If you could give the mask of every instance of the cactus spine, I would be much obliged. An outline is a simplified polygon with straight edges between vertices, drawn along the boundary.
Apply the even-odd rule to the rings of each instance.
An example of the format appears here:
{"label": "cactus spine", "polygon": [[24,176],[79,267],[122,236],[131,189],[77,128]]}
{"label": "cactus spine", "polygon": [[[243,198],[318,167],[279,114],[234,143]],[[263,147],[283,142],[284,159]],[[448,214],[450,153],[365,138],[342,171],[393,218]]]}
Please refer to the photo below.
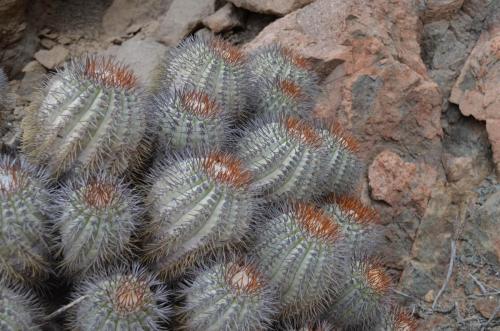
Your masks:
{"label": "cactus spine", "polygon": [[262,330],[268,326],[275,311],[275,292],[267,285],[263,277],[252,264],[245,262],[230,262],[228,263],[220,263],[210,268],[198,272],[196,278],[189,284],[184,287],[182,292],[186,299],[185,305],[182,309],[185,317],[186,326],[189,330],[200,331],[237,330],[241,331]]}
{"label": "cactus spine", "polygon": [[42,329],[37,325],[36,320],[39,316],[39,312],[36,303],[29,295],[23,294],[19,294],[0,284],[0,330],[5,331],[32,330],[37,331]]}
{"label": "cactus spine", "polygon": [[171,165],[163,164],[159,166],[151,177],[153,181],[151,190],[147,198],[146,205],[150,212],[151,220],[146,226],[146,236],[144,250],[146,260],[154,262],[160,273],[168,278],[179,276],[185,269],[194,265],[206,254],[212,252],[216,249],[238,244],[246,232],[252,219],[255,202],[251,188],[249,187],[250,173],[243,168],[241,162],[233,156],[219,152],[211,152],[204,156],[196,156],[177,158]]}
{"label": "cactus spine", "polygon": [[373,259],[363,258],[353,258],[350,263],[350,273],[338,294],[335,298],[335,302],[326,312],[327,318],[338,325],[340,325],[347,329],[364,330],[370,330],[372,326],[376,324],[379,318],[384,314],[388,304],[391,281],[380,261]]}
{"label": "cactus spine", "polygon": [[298,320],[313,318],[323,307],[326,302],[332,295],[336,285],[342,282],[343,264],[347,253],[343,247],[339,227],[324,212],[310,204],[296,203],[291,206],[285,207],[283,211],[268,221],[259,228],[256,243],[251,253],[258,263],[261,271],[279,291],[281,310],[285,318],[291,317]]}
{"label": "cactus spine", "polygon": [[391,308],[389,312],[383,316],[382,320],[376,328],[377,331],[418,331],[418,323],[412,315],[412,314],[405,309],[397,306]]}
{"label": "cactus spine", "polygon": [[201,149],[211,147],[221,147],[226,144],[230,134],[231,115],[219,106],[214,99],[204,92],[192,90],[186,88],[181,91],[175,91],[168,93],[161,93],[152,97],[152,107],[153,111],[156,116],[160,131],[158,139],[163,151],[167,146],[176,149],[181,149],[187,147],[194,149]]}
{"label": "cactus spine", "polygon": [[68,274],[73,275],[78,274],[82,275],[90,271],[95,271],[121,260],[130,255],[131,237],[137,226],[140,211],[138,205],[138,200],[122,181],[111,176],[100,174],[96,176],[85,176],[73,180],[62,188],[58,202],[59,216],[56,222],[56,227],[60,235],[59,246],[62,257],[61,268]]}
{"label": "cactus spine", "polygon": [[245,84],[247,83],[245,58],[242,52],[227,42],[216,37],[195,37],[184,39],[178,47],[169,51],[164,62],[161,66],[161,73],[158,80],[157,89],[159,93],[174,89],[182,90],[188,86],[212,96],[219,105],[235,117],[245,116],[247,100]]}
{"label": "cactus spine", "polygon": [[335,195],[331,195],[326,198],[326,203],[322,205],[322,209],[334,219],[336,220],[342,229],[346,244],[351,252],[357,255],[370,255],[382,242],[382,232],[378,224],[379,220],[379,215],[375,210],[364,205],[357,199],[346,196],[336,197]]}
{"label": "cactus spine", "polygon": [[3,281],[11,283],[15,286],[22,284],[27,284],[39,287],[42,281],[48,278],[50,274],[49,251],[49,245],[47,241],[45,220],[49,210],[49,192],[47,188],[48,180],[43,172],[30,165],[22,158],[16,158],[6,155],[0,155],[0,275]]}
{"label": "cactus spine", "polygon": [[119,271],[98,277],[93,277],[81,284],[75,295],[76,299],[84,297],[74,307],[71,324],[74,329],[83,331],[106,330],[163,330],[162,324],[166,321],[170,313],[170,309],[167,305],[167,293],[164,287],[157,281],[155,277],[139,266],[134,265],[131,271]]}
{"label": "cactus spine", "polygon": [[245,133],[238,145],[238,156],[245,161],[246,167],[252,171],[255,185],[268,198],[272,200],[279,200],[291,197],[298,199],[308,200],[323,193],[322,172],[325,159],[325,151],[322,145],[322,140],[313,127],[294,117],[281,117],[268,123],[257,121],[254,128]]}
{"label": "cactus spine", "polygon": [[137,85],[137,79],[129,69],[109,58],[90,56],[83,59],[74,60],[66,64],[63,70],[55,74],[48,82],[43,99],[27,115],[23,121],[23,147],[30,160],[46,165],[52,174],[59,176],[71,171],[86,171],[93,172],[106,168],[113,174],[122,174],[127,168],[135,166],[142,159],[147,148],[146,139],[147,116],[141,105],[141,94]]}

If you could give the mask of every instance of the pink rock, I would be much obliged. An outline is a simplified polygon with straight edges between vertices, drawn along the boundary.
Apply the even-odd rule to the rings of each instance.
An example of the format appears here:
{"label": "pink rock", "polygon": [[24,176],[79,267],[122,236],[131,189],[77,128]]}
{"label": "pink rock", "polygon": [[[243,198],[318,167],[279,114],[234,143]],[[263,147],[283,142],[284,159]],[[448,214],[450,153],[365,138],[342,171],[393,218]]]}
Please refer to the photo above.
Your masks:
{"label": "pink rock", "polygon": [[368,175],[372,198],[376,200],[381,200],[386,202],[393,207],[400,207],[404,205],[412,204],[416,206],[420,213],[424,212],[431,193],[432,188],[437,179],[437,173],[435,169],[425,163],[417,164],[405,161],[392,151],[385,150],[376,157],[369,168]]}
{"label": "pink rock", "polygon": [[289,13],[310,3],[315,0],[228,0],[238,7],[244,8],[250,11],[267,14],[279,15],[281,16]]}

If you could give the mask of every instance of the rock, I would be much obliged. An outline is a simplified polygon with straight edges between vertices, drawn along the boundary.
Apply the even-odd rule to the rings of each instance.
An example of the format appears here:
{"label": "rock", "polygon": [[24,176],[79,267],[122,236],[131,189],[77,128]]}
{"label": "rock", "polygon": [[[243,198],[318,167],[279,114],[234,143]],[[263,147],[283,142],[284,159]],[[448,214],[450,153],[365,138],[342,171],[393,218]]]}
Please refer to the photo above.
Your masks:
{"label": "rock", "polygon": [[158,20],[160,21],[159,27],[156,33],[157,40],[168,46],[174,46],[181,40],[194,30],[201,25],[201,21],[206,17],[214,13],[216,4],[216,0],[174,0],[166,14]]}
{"label": "rock", "polygon": [[437,179],[437,173],[435,169],[426,164],[418,164],[406,162],[393,152],[388,150],[385,150],[377,156],[369,167],[368,175],[372,198],[376,200],[382,200],[395,207],[414,203],[422,214],[425,210],[431,193],[431,190]]}
{"label": "rock", "polygon": [[24,76],[17,91],[17,93],[21,101],[31,102],[37,89],[41,88],[43,83],[43,79],[46,74],[46,69],[37,61],[31,61],[22,69]]}
{"label": "rock", "polygon": [[167,49],[165,46],[151,39],[141,40],[137,38],[133,38],[126,41],[120,46],[110,46],[103,54],[114,56],[119,60],[128,65],[132,69],[139,79],[140,82],[145,86],[149,84],[151,79],[155,76],[154,70],[165,53]]}
{"label": "rock", "polygon": [[425,7],[423,11],[422,17],[425,22],[436,20],[442,20],[451,18],[462,6],[465,0],[426,0],[425,3]]}
{"label": "rock", "polygon": [[46,49],[50,49],[54,47],[57,43],[53,40],[52,39],[42,38],[40,41],[40,45],[44,48]]}
{"label": "rock", "polygon": [[423,298],[426,302],[431,303],[434,301],[435,297],[434,290],[429,290],[424,296],[424,298]]}
{"label": "rock", "polygon": [[212,31],[212,32],[217,33],[230,30],[235,28],[244,26],[243,22],[243,18],[244,14],[241,10],[237,8],[231,3],[227,3],[213,14],[203,19],[202,23]]}
{"label": "rock", "polygon": [[471,177],[476,177],[474,173],[475,171],[472,157],[465,156],[459,157],[453,157],[449,155],[445,155],[443,164],[445,169],[448,181],[452,182],[456,182],[464,178]]}
{"label": "rock", "polygon": [[308,4],[315,0],[228,0],[233,4],[238,7],[244,8],[250,11],[259,13],[276,15],[283,16]]}
{"label": "rock", "polygon": [[46,68],[50,70],[54,69],[65,61],[69,54],[69,51],[65,47],[58,45],[49,50],[40,50],[34,54],[34,58],[41,64]]}
{"label": "rock", "polygon": [[110,36],[120,36],[126,34],[126,29],[135,24],[140,25],[144,24],[152,18],[156,18],[163,14],[170,4],[172,0],[114,0],[110,7],[109,6],[104,15],[102,21],[103,28],[105,33]]}
{"label": "rock", "polygon": [[482,32],[481,36],[466,62],[451,92],[450,101],[459,105],[460,111],[467,116],[472,116],[476,119],[486,121],[486,127],[493,152],[493,159],[497,168],[497,172],[500,172],[500,117],[497,110],[500,109],[500,22],[498,27],[491,27],[489,31]]}
{"label": "rock", "polygon": [[[496,309],[498,305],[498,300],[494,296],[491,296],[487,297],[481,298],[475,301],[474,305],[477,310],[484,318],[488,319],[492,318],[492,316]],[[497,316],[499,316],[500,312],[497,312]]]}

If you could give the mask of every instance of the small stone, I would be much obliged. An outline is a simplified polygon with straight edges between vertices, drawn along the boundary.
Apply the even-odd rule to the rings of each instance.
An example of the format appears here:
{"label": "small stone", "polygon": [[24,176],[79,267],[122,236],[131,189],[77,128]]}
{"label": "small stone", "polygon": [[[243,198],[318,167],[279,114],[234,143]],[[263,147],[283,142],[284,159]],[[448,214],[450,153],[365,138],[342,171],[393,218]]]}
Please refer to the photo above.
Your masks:
{"label": "small stone", "polygon": [[259,13],[276,15],[283,16],[302,7],[314,1],[315,0],[228,0],[233,4],[238,7],[244,8],[250,11]]}
{"label": "small stone", "polygon": [[228,31],[237,27],[243,27],[243,11],[239,9],[232,4],[231,3],[227,3],[213,14],[205,18],[202,23],[215,33],[223,32]]}
{"label": "small stone", "polygon": [[43,65],[46,69],[52,70],[65,61],[69,54],[69,51],[64,47],[59,45],[49,50],[41,50],[35,53],[34,58]]}
{"label": "small stone", "polygon": [[435,298],[434,294],[434,290],[429,290],[424,296],[424,298],[423,298],[426,302],[431,303],[433,302]]}
{"label": "small stone", "polygon": [[58,37],[58,33],[54,31],[53,31],[49,28],[44,28],[40,33],[39,35],[42,37],[48,38],[49,39],[54,40]]}
{"label": "small stone", "polygon": [[201,25],[201,21],[206,17],[214,13],[215,9],[216,0],[174,0],[166,14],[160,18],[160,22],[159,27],[156,33],[157,40],[168,46],[173,46]]}
{"label": "small stone", "polygon": [[446,155],[444,159],[444,165],[446,173],[447,179],[451,182],[456,182],[460,180],[465,178],[469,178],[473,177],[474,173],[473,161],[472,157],[453,157]]}
{"label": "small stone", "polygon": [[46,49],[50,49],[54,47],[57,43],[54,40],[46,38],[42,38],[40,41],[40,45],[44,48]]}
{"label": "small stone", "polygon": [[72,40],[72,39],[66,36],[59,36],[57,39],[58,42],[63,45],[67,45],[71,44]]}
{"label": "small stone", "polygon": [[[481,299],[476,300],[474,305],[477,310],[483,317],[488,319],[492,318],[492,316],[496,308],[499,303],[497,299],[493,296],[488,296],[490,297],[479,298]],[[499,316],[499,312],[497,312],[497,316]]]}

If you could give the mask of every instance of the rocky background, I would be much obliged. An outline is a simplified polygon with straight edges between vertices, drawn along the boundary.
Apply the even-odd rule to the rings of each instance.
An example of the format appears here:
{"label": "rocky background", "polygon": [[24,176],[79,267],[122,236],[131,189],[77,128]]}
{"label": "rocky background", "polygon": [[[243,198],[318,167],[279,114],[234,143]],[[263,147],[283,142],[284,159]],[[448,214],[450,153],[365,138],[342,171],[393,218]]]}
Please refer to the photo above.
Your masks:
{"label": "rocky background", "polygon": [[6,68],[14,101],[0,124],[0,145],[14,146],[19,143],[19,122],[45,76],[70,57],[90,52],[114,55],[131,66],[144,84],[148,83],[159,57],[189,34],[219,34],[250,51],[261,45],[276,42],[292,49],[313,62],[322,82],[324,92],[316,110],[319,117],[334,118],[359,140],[367,166],[359,194],[383,216],[388,244],[383,252],[397,285],[394,295],[413,309],[420,322],[422,330],[500,330],[500,185],[497,180],[500,169],[500,0],[131,0],[0,0],[0,64]]}

